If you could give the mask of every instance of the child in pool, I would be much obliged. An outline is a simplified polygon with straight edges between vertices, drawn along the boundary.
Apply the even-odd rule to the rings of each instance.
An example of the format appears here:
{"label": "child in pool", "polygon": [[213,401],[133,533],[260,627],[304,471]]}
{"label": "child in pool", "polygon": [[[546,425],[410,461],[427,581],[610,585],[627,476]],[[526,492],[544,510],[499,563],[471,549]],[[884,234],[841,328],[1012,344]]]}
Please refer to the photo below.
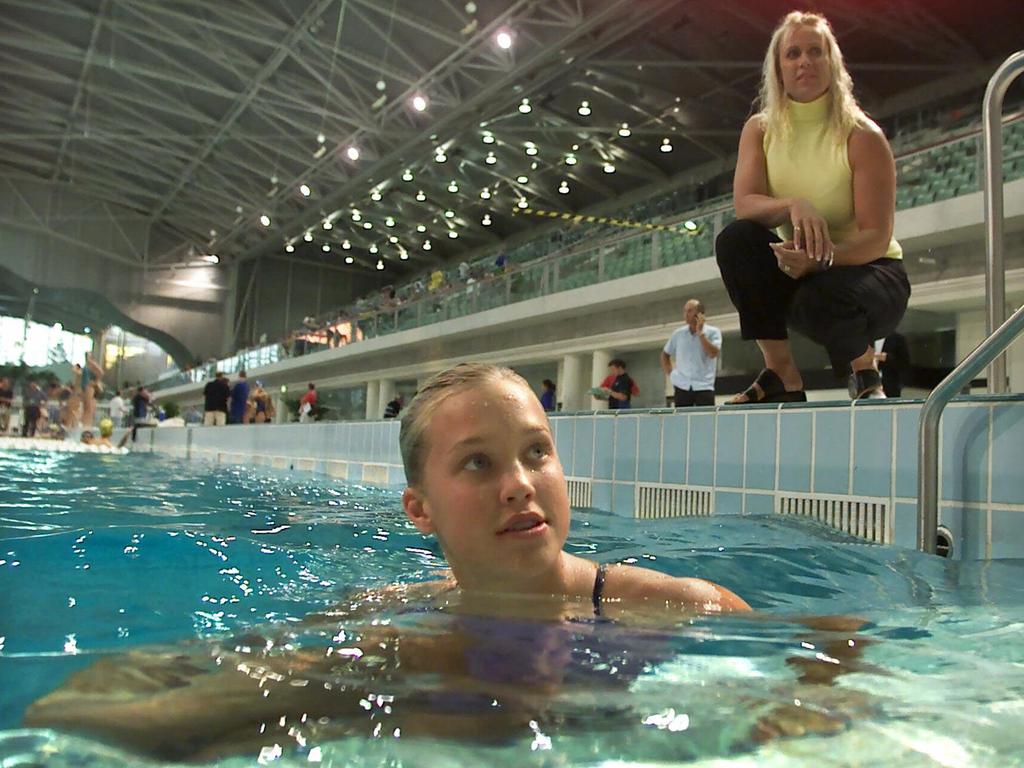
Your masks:
{"label": "child in pool", "polygon": [[749,611],[749,605],[728,589],[699,579],[673,577],[648,569],[625,565],[604,566],[565,552],[570,516],[567,486],[546,414],[527,383],[513,371],[489,364],[460,364],[437,375],[424,386],[402,417],[400,444],[408,485],[402,500],[405,513],[420,532],[436,535],[453,573],[444,588],[458,587],[467,600],[478,594],[513,593],[592,599],[596,614],[606,601],[668,603],[703,612]]}

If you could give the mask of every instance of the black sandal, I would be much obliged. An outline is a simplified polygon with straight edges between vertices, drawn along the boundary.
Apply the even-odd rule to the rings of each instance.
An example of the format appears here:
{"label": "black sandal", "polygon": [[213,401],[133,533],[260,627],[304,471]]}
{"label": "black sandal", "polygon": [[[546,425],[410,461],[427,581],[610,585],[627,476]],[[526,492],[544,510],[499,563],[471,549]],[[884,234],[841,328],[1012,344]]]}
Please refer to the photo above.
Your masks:
{"label": "black sandal", "polygon": [[732,402],[728,404],[767,403],[807,402],[805,390],[786,391],[782,381],[776,373],[770,369],[764,368],[758,375],[750,386],[740,394],[748,399],[740,403]]}

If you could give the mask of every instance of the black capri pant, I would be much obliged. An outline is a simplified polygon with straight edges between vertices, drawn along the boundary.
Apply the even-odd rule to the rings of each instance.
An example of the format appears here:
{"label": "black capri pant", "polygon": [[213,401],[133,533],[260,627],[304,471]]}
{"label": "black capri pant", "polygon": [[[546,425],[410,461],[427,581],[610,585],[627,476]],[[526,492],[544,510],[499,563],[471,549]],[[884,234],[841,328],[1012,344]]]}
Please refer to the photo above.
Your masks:
{"label": "black capri pant", "polygon": [[780,270],[770,243],[782,241],[771,230],[751,220],[736,220],[723,229],[716,239],[717,262],[728,293],[739,314],[742,338],[746,340],[783,340],[788,338],[788,327],[825,347],[836,375],[849,376],[851,361],[862,355],[873,342],[892,333],[903,317],[911,291],[902,260],[882,258],[864,265],[836,267],[795,281]]}

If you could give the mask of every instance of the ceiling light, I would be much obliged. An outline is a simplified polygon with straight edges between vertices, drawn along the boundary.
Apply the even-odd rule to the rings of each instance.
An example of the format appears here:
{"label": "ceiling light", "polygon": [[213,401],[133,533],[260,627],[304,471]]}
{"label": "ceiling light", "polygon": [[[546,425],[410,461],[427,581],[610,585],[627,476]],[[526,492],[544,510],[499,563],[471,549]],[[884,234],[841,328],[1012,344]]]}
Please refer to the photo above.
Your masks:
{"label": "ceiling light", "polygon": [[566,156],[564,161],[566,165],[570,165],[571,166],[577,164],[578,161],[575,155],[571,154]]}
{"label": "ceiling light", "polygon": [[402,176],[402,180],[406,182],[411,182],[414,178],[411,170],[406,169]]}
{"label": "ceiling light", "polygon": [[673,147],[668,137],[664,138],[661,146],[660,147],[660,151],[664,153],[668,153],[673,151]]}
{"label": "ceiling light", "polygon": [[369,221],[365,221],[362,225],[364,229],[368,230],[372,229],[373,224]]}
{"label": "ceiling light", "polygon": [[220,260],[219,256],[215,254],[208,254],[205,258],[209,263],[214,264],[219,264]]}
{"label": "ceiling light", "polygon": [[568,194],[570,191],[567,181],[563,180],[558,188],[558,192],[561,194]]}
{"label": "ceiling light", "polygon": [[349,146],[346,151],[346,154],[349,159],[353,161],[357,161],[360,156],[360,152],[358,148],[354,146]]}
{"label": "ceiling light", "polygon": [[306,242],[311,242],[313,241],[313,237],[312,233],[307,231],[303,236],[303,240]]}
{"label": "ceiling light", "polygon": [[533,142],[525,142],[525,153],[530,156],[534,156],[538,154],[538,150],[536,146]]}
{"label": "ceiling light", "polygon": [[376,269],[379,271],[383,271],[385,268],[384,262],[382,259],[378,259],[377,263],[376,264]]}
{"label": "ceiling light", "polygon": [[618,135],[623,138],[627,138],[631,135],[631,131],[627,123],[622,123],[618,131]]}
{"label": "ceiling light", "polygon": [[390,243],[393,244],[398,244],[398,237],[393,235],[388,238]]}
{"label": "ceiling light", "polygon": [[526,184],[530,181],[526,175],[520,175],[516,177],[516,181],[521,184]]}
{"label": "ceiling light", "polygon": [[422,191],[418,191],[415,197],[417,201],[422,202],[426,200],[426,197],[424,192]]}
{"label": "ceiling light", "polygon": [[484,188],[480,193],[480,197],[483,199],[491,199],[491,193],[488,188]]}
{"label": "ceiling light", "polygon": [[614,165],[610,163],[605,163],[603,166],[603,171],[607,174],[611,174],[615,173],[616,169]]}
{"label": "ceiling light", "polygon": [[489,226],[492,224],[492,220],[489,214],[485,214],[483,217],[481,222],[483,226]]}
{"label": "ceiling light", "polygon": [[388,216],[385,220],[385,225],[388,227],[394,227],[395,225],[395,221],[392,216]]}
{"label": "ceiling light", "polygon": [[418,112],[422,112],[426,109],[428,104],[426,98],[422,95],[418,94],[413,97],[412,102],[413,109]]}
{"label": "ceiling light", "polygon": [[423,244],[422,248],[427,251],[431,250],[432,246],[431,241],[429,240],[425,240]]}
{"label": "ceiling light", "polygon": [[527,198],[520,198],[520,199],[517,204],[519,208],[523,209],[528,208],[528,203],[526,199]]}
{"label": "ceiling light", "polygon": [[493,152],[489,152],[485,158],[485,163],[491,165],[496,164],[497,160]]}
{"label": "ceiling light", "polygon": [[334,227],[333,226],[332,222],[329,220],[325,220],[322,225],[324,230],[330,230]]}
{"label": "ceiling light", "polygon": [[465,10],[467,14],[472,14],[476,13],[477,7],[475,2],[470,1],[465,4]]}
{"label": "ceiling light", "polygon": [[408,251],[400,246],[399,248],[400,260],[408,260],[409,256]]}
{"label": "ceiling light", "polygon": [[269,227],[271,223],[271,218],[266,214],[261,215],[259,220],[261,225],[265,227]]}
{"label": "ceiling light", "polygon": [[369,252],[372,254],[377,254],[379,250],[378,246],[374,243],[369,246]]}
{"label": "ceiling light", "polygon": [[326,139],[325,135],[321,132],[322,133],[318,133],[316,139],[319,144],[324,144],[326,140]]}
{"label": "ceiling light", "polygon": [[311,190],[309,186],[305,184],[301,184],[299,188],[300,193],[304,197],[309,197],[311,193]]}
{"label": "ceiling light", "polygon": [[583,100],[577,110],[579,115],[584,116],[589,116],[591,113],[591,109],[587,100]]}
{"label": "ceiling light", "polygon": [[354,259],[351,255],[347,255],[344,260],[346,264],[350,264],[354,263]]}
{"label": "ceiling light", "polygon": [[495,143],[495,138],[492,133],[488,132],[483,132],[482,139],[483,143],[487,144],[491,144]]}
{"label": "ceiling light", "polygon": [[387,87],[386,82],[380,79],[376,82],[375,86],[378,91],[384,91]]}
{"label": "ceiling light", "polygon": [[573,143],[571,147],[572,151],[577,151],[580,149],[580,145]]}
{"label": "ceiling light", "polygon": [[325,252],[330,252],[332,247],[328,244],[324,244],[323,246],[322,244],[322,251]]}
{"label": "ceiling light", "polygon": [[418,224],[416,227],[416,231],[421,233],[426,232],[426,226],[423,224]]}
{"label": "ceiling light", "polygon": [[440,149],[436,152],[434,160],[438,163],[442,163],[446,162],[447,158],[446,154]]}
{"label": "ceiling light", "polygon": [[382,199],[381,193],[377,190],[373,190],[371,193],[371,200],[378,202]]}
{"label": "ceiling light", "polygon": [[529,99],[527,98],[523,98],[518,108],[521,114],[529,114],[532,110]]}
{"label": "ceiling light", "polygon": [[694,221],[690,220],[683,221],[683,227],[687,230],[692,232],[698,230],[698,225]]}
{"label": "ceiling light", "polygon": [[352,221],[357,222],[361,221],[362,218],[360,212],[357,210],[353,210],[351,218],[352,218]]}
{"label": "ceiling light", "polygon": [[457,239],[459,235],[458,236],[458,232],[454,230],[450,230],[448,233],[448,237],[451,239]]}
{"label": "ceiling light", "polygon": [[285,251],[288,253],[293,253],[295,249],[293,244],[289,243],[285,246]]}
{"label": "ceiling light", "polygon": [[447,190],[451,193],[456,193],[460,190],[457,184],[453,179],[449,185],[448,184]]}
{"label": "ceiling light", "polygon": [[498,31],[495,37],[495,41],[499,48],[505,50],[509,50],[512,46],[513,41],[511,32],[507,29],[503,29]]}
{"label": "ceiling light", "polygon": [[279,181],[279,178],[275,175],[270,176],[270,181],[272,185],[277,185]]}
{"label": "ceiling light", "polygon": [[447,209],[449,210],[445,210],[444,215],[447,218],[454,218],[456,214],[453,210]]}
{"label": "ceiling light", "polygon": [[341,245],[342,249],[347,250],[351,249],[351,245],[350,241],[346,239],[345,241],[344,239]]}
{"label": "ceiling light", "polygon": [[235,209],[237,214],[238,212],[240,215],[243,211],[243,207],[241,205],[237,205]]}

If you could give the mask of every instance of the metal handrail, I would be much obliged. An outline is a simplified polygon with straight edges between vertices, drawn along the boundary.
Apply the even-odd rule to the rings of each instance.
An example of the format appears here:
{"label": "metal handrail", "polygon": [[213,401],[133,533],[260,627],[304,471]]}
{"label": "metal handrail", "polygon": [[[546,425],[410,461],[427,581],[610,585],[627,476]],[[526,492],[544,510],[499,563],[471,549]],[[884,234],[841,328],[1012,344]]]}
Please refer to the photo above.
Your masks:
{"label": "metal handrail", "polygon": [[[987,333],[992,334],[1002,323],[1006,315],[1005,300],[1005,281],[1003,247],[1003,169],[1002,112],[1004,96],[1009,86],[1024,70],[1024,51],[1018,51],[1006,59],[989,80],[983,103],[983,148],[985,163],[983,182],[986,241],[986,263]],[[1007,392],[1005,355],[997,355],[991,364],[988,374],[988,392],[993,393]]]}
{"label": "metal handrail", "polygon": [[986,262],[987,338],[956,367],[932,392],[922,408],[919,435],[917,545],[919,550],[932,554],[936,552],[938,520],[938,454],[941,416],[946,404],[983,368],[989,365],[988,388],[991,393],[1004,393],[1007,388],[1004,351],[1024,329],[1024,305],[1005,321],[1005,279],[1003,257],[1003,216],[1002,121],[1003,98],[1009,86],[1024,70],[1024,51],[1018,51],[1003,62],[990,79],[983,102],[983,145],[985,164],[983,180],[986,228]]}

